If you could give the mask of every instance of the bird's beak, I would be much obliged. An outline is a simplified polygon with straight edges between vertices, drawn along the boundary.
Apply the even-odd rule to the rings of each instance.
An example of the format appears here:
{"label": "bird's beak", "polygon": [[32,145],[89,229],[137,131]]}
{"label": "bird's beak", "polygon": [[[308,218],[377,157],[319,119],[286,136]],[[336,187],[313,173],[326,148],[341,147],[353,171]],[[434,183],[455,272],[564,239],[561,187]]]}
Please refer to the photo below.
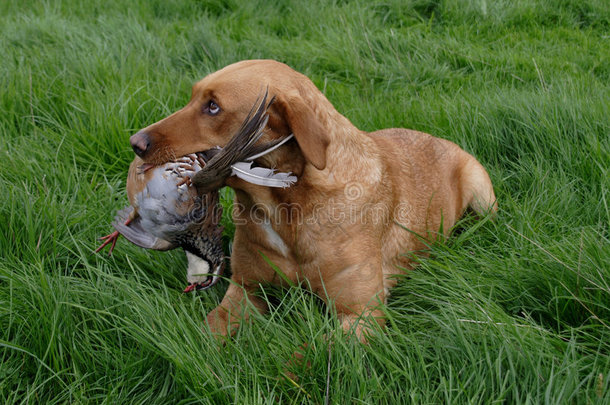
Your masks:
{"label": "bird's beak", "polygon": [[183,291],[184,293],[188,293],[192,291],[198,291],[208,289],[214,285],[220,280],[222,272],[224,265],[220,264],[214,269],[213,273],[210,274],[205,281],[198,283],[193,283],[188,285]]}

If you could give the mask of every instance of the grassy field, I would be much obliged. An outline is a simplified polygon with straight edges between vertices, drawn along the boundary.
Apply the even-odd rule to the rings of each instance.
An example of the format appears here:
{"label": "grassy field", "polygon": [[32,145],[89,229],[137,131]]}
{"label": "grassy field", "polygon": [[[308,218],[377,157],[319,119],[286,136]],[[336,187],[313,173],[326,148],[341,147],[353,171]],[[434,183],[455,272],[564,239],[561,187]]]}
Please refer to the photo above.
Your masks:
{"label": "grassy field", "polygon": [[[0,12],[0,403],[136,403],[140,404],[197,403],[389,403],[555,403],[610,404],[610,6],[606,0],[460,0],[312,1],[65,0],[59,1],[2,0]],[[466,220],[453,238],[436,244],[417,270],[402,277],[386,307],[388,329],[374,334],[366,346],[344,337],[333,315],[315,297],[300,290],[263,290],[273,306],[269,314],[256,317],[223,346],[201,332],[205,314],[221,300],[227,282],[208,292],[184,295],[186,261],[181,253],[148,252],[121,240],[113,257],[92,254],[99,236],[108,233],[114,212],[126,204],[125,177],[132,156],[128,136],[186,104],[194,81],[232,62],[252,58],[275,58],[310,76],[342,113],[363,130],[406,126],[452,140],[477,157],[489,170],[501,207],[496,222]],[[286,366],[300,342],[311,342],[306,354],[311,367]],[[296,382],[283,377],[287,368],[301,376]],[[225,190],[225,205],[230,205],[230,191]],[[232,237],[227,218],[226,242]]]}

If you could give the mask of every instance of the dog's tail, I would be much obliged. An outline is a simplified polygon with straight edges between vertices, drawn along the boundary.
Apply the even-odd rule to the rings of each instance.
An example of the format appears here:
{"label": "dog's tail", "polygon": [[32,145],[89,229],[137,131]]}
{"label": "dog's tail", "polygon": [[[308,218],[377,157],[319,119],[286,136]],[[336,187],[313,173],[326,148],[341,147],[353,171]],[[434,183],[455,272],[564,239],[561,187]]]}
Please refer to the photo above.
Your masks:
{"label": "dog's tail", "polygon": [[497,201],[489,175],[483,166],[473,157],[470,155],[462,169],[462,173],[464,206],[471,208],[476,214],[482,217],[488,215],[495,216],[498,209]]}

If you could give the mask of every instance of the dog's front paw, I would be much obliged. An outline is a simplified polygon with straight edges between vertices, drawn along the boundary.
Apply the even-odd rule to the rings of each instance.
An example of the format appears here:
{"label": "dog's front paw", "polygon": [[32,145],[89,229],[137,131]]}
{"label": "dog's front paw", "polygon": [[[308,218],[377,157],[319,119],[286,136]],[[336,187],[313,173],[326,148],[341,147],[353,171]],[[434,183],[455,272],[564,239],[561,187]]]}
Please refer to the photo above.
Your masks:
{"label": "dog's front paw", "polygon": [[203,327],[204,333],[210,333],[220,341],[224,341],[231,333],[229,322],[229,315],[225,309],[221,307],[218,307],[209,312],[206,318],[207,328]]}

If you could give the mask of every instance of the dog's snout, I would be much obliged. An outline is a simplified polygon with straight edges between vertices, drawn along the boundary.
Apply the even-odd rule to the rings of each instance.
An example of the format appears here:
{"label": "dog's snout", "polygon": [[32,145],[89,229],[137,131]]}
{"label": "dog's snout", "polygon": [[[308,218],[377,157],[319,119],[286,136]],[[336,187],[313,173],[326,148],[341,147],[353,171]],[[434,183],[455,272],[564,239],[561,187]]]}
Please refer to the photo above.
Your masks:
{"label": "dog's snout", "polygon": [[150,148],[151,143],[149,135],[145,132],[138,132],[130,137],[130,143],[136,155],[143,157]]}

